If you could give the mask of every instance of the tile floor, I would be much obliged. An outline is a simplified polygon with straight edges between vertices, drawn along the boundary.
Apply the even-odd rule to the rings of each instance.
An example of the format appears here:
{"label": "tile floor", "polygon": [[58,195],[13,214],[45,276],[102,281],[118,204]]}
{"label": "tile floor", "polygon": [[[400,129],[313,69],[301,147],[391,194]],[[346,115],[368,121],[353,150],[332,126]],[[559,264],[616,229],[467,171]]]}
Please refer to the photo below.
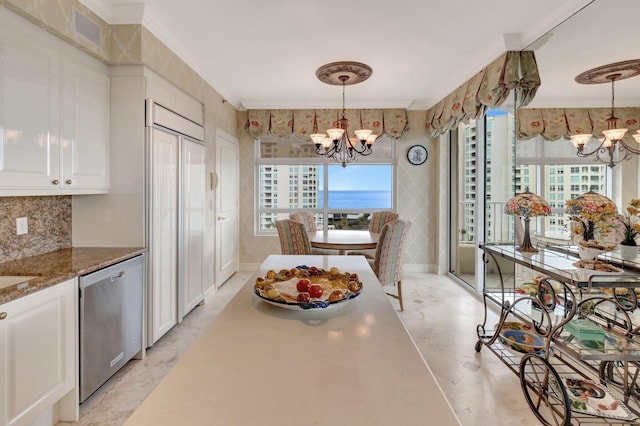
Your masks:
{"label": "tile floor", "polygon": [[[483,319],[484,311],[481,299],[447,277],[430,274],[406,274],[403,283],[405,311],[398,313],[435,376],[463,425],[517,425],[522,426],[539,425],[524,399],[519,380],[496,356],[484,347],[479,354],[475,352],[474,345],[477,340],[475,327]],[[252,274],[252,272],[238,272],[210,299],[190,313],[181,324],[175,327],[149,350],[145,359],[131,361],[80,407],[80,425],[121,425],[171,368],[199,334],[209,324]]]}

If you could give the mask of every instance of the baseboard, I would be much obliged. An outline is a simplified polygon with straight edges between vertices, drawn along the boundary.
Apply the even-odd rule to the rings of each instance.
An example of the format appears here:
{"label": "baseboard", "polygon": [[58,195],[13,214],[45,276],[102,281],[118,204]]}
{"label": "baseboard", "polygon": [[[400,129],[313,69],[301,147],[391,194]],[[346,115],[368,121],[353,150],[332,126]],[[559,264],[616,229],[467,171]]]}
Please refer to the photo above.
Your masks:
{"label": "baseboard", "polygon": [[261,263],[240,263],[239,266],[239,271],[242,272],[254,272],[260,267]]}
{"label": "baseboard", "polygon": [[434,264],[404,264],[404,272],[409,273],[438,273],[438,265]]}

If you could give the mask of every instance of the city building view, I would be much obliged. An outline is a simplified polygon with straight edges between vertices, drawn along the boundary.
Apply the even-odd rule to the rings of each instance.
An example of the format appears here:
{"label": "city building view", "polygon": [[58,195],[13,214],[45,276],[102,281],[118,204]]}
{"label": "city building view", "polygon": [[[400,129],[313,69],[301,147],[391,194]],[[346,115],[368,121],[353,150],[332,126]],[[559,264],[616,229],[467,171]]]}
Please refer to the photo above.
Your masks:
{"label": "city building view", "polygon": [[[475,120],[460,126],[458,131],[461,154],[459,164],[465,180],[459,184],[460,198],[459,218],[460,242],[484,241],[493,243],[512,242],[515,237],[513,217],[503,214],[504,204],[515,194],[520,194],[528,189],[548,200],[553,215],[546,217],[539,217],[531,223],[531,228],[538,236],[552,239],[567,240],[569,236],[569,218],[564,212],[566,200],[574,198],[587,191],[593,191],[605,194],[607,187],[607,167],[603,164],[531,164],[536,157],[530,152],[541,149],[536,144],[544,147],[548,142],[536,140],[515,142],[512,115],[498,110],[487,113],[485,124],[486,128],[485,203],[484,208],[486,237],[478,236],[475,224],[478,203],[476,190],[477,179],[482,179],[477,173],[477,124]],[[576,162],[573,152],[567,154],[567,162]],[[557,147],[561,146],[560,142],[554,141]],[[557,155],[558,160],[562,159],[562,155]],[[491,167],[498,163],[501,167]],[[502,165],[511,164],[511,168]],[[564,147],[571,145],[567,142]]]}

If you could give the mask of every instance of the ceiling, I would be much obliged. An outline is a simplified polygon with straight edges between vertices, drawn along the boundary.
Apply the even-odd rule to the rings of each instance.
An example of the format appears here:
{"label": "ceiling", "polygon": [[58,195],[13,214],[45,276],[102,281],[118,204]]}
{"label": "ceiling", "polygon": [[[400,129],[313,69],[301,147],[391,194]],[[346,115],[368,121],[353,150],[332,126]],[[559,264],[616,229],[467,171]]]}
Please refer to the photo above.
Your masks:
{"label": "ceiling", "polygon": [[[187,63],[237,109],[286,108],[340,108],[342,103],[341,88],[320,82],[315,76],[316,69],[326,63],[347,60],[363,62],[373,67],[373,74],[366,82],[346,87],[346,107],[428,109],[506,50],[519,50],[538,40],[534,45],[543,83],[535,100],[536,106],[558,106],[557,101],[572,104],[560,106],[585,106],[583,102],[609,103],[610,88],[587,88],[572,81],[575,75],[594,67],[639,56],[640,27],[637,23],[640,2],[636,0],[477,0],[440,1],[410,0],[319,0],[312,1],[290,0],[141,0],[80,0],[109,23],[142,23]],[[616,100],[640,104],[640,90],[626,100],[628,90],[616,89]],[[560,23],[551,35],[538,39]],[[621,27],[629,35],[615,36]],[[617,88],[635,79],[615,83]]]}

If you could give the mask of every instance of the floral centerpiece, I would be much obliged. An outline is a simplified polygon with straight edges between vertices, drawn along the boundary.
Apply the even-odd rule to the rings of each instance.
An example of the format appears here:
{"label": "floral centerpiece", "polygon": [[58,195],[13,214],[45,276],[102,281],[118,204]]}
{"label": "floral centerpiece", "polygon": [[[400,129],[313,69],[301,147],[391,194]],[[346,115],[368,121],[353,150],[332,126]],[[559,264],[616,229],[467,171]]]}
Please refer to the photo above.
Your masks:
{"label": "floral centerpiece", "polygon": [[625,213],[618,217],[620,225],[618,229],[621,235],[621,239],[620,244],[626,246],[638,246],[637,238],[640,234],[640,199],[632,199]]}
{"label": "floral centerpiece", "polygon": [[606,197],[591,191],[589,191],[565,202],[565,212],[570,215],[570,219],[576,224],[572,229],[573,239],[576,243],[594,241],[605,238],[611,230],[611,220],[617,216],[617,209],[614,203]]}

